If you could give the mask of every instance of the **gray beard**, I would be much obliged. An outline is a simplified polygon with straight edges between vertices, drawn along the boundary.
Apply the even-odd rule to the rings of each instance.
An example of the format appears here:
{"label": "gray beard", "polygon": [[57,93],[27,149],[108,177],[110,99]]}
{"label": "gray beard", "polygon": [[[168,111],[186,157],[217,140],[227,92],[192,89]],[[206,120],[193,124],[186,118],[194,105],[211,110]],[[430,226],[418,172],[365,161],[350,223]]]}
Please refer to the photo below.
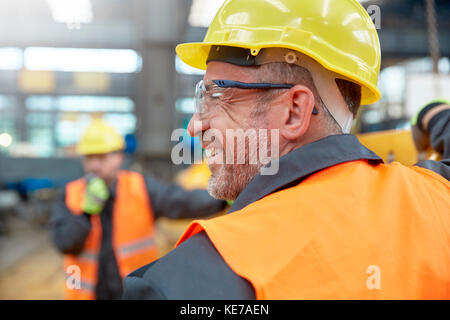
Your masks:
{"label": "gray beard", "polygon": [[[245,156],[246,162],[245,164],[223,164],[216,173],[210,172],[212,173],[207,185],[207,190],[211,196],[217,199],[226,200],[235,200],[239,195],[255,176],[259,174],[260,171],[265,165],[261,163],[258,158],[256,165],[255,163],[249,164],[251,155],[255,159],[259,152],[259,146],[254,150],[250,151],[249,145],[245,145],[245,149],[247,152]],[[252,128],[258,128],[267,126],[266,121],[263,116],[255,117],[259,119],[255,121],[247,126],[247,129]],[[271,149],[271,144],[265,140],[259,143],[268,143],[267,151]],[[257,122],[262,120],[262,125]]]}
{"label": "gray beard", "polygon": [[263,165],[261,164],[243,164],[239,165],[223,165],[217,174],[212,174],[208,182],[207,189],[211,196],[217,199],[226,200],[235,200],[242,191],[259,172]]}

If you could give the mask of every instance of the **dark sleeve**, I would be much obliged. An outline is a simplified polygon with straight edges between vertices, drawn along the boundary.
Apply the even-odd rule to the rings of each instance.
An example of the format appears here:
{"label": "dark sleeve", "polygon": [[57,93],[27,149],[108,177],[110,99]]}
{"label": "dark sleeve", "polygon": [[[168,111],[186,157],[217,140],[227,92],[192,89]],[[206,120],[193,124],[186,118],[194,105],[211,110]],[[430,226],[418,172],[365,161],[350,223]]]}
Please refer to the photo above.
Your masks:
{"label": "dark sleeve", "polygon": [[71,213],[65,203],[65,192],[62,193],[55,202],[52,207],[51,224],[51,236],[54,243],[58,250],[65,254],[76,254],[80,253],[84,245],[85,240],[89,233],[91,228],[91,224],[88,215],[84,214],[78,216]]}
{"label": "dark sleeve", "polygon": [[135,300],[139,299],[198,300],[207,300],[211,299],[222,300],[255,300],[255,293],[253,287],[247,280],[235,274],[225,262],[212,244],[204,231],[188,239],[179,246],[160,259],[133,272],[124,279],[125,292],[122,298]]}
{"label": "dark sleeve", "polygon": [[436,161],[428,160],[417,163],[416,165],[433,171],[437,173],[442,176],[448,180],[450,180],[450,110],[443,110],[443,111],[435,115],[430,121],[428,125],[428,132],[430,137],[430,141],[431,145],[435,151],[442,155],[442,161]]}
{"label": "dark sleeve", "polygon": [[192,218],[200,218],[210,216],[222,210],[226,207],[226,202],[221,200],[217,200],[210,196],[207,191],[198,189],[190,191],[186,190],[179,186],[174,184],[167,184],[157,180],[154,176],[146,177],[146,183],[155,217],[161,217],[161,216],[173,219]]}

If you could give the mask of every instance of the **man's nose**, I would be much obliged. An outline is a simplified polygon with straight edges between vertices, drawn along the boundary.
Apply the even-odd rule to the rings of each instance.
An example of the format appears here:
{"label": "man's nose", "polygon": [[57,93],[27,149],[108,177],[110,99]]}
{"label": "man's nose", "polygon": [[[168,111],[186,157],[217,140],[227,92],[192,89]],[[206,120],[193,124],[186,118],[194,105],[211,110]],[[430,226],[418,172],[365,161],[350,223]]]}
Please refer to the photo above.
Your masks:
{"label": "man's nose", "polygon": [[209,121],[205,119],[201,119],[198,115],[197,113],[194,113],[188,125],[187,130],[190,136],[194,137],[199,136],[205,131],[209,128]]}

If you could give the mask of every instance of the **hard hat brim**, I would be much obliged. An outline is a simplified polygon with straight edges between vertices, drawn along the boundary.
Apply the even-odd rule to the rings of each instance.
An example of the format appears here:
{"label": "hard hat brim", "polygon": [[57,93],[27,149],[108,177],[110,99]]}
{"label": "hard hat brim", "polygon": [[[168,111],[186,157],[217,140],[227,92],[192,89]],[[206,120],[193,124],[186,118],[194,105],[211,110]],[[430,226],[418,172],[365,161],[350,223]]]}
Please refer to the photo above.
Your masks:
{"label": "hard hat brim", "polygon": [[114,152],[123,151],[125,146],[123,144],[122,146],[118,146],[113,148],[109,148],[89,147],[85,147],[87,146],[77,148],[77,153],[80,155],[84,156],[91,155],[106,154]]}
{"label": "hard hat brim", "polygon": [[368,81],[363,81],[355,75],[347,71],[330,64],[330,63],[305,49],[286,45],[286,43],[276,43],[272,42],[265,45],[260,44],[257,48],[253,47],[250,48],[247,44],[235,42],[237,43],[209,42],[197,42],[195,43],[187,43],[179,44],[176,48],[176,53],[183,62],[192,67],[203,70],[206,70],[207,66],[206,62],[211,48],[213,46],[229,46],[250,49],[258,51],[263,48],[285,48],[294,50],[302,53],[312,58],[321,64],[325,68],[341,75],[360,85],[361,87],[361,105],[368,105],[376,102],[381,98],[381,94],[377,87],[373,85]]}

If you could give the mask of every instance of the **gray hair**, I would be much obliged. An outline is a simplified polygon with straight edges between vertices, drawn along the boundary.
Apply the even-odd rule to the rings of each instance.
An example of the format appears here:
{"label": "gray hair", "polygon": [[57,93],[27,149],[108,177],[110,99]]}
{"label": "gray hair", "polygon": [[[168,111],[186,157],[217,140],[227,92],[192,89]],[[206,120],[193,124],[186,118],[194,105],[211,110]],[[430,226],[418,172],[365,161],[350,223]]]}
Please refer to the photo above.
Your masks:
{"label": "gray hair", "polygon": [[[273,83],[279,83],[302,84],[310,89],[314,95],[316,102],[316,106],[322,110],[326,116],[328,122],[333,128],[342,132],[341,128],[332,116],[322,101],[313,81],[310,71],[300,66],[283,62],[276,62],[254,67],[257,72],[258,81]],[[355,118],[361,101],[361,86],[343,79],[336,79],[336,83],[342,95],[350,110]],[[255,112],[255,116],[261,115],[267,113],[267,108],[261,107],[266,105],[272,98],[276,96],[278,90],[271,90],[264,94],[260,95],[259,106]]]}

